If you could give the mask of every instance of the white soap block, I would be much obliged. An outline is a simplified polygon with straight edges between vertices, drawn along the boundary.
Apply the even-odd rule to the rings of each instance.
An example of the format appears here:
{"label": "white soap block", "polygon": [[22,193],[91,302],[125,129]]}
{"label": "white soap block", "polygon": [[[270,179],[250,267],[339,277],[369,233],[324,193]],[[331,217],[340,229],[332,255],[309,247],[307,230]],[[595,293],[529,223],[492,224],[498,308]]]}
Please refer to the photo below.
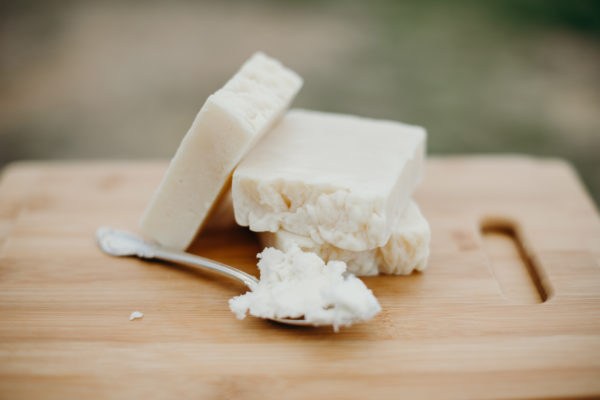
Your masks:
{"label": "white soap block", "polygon": [[282,230],[309,237],[317,244],[327,243],[346,250],[363,251],[383,246],[387,243],[398,220],[423,172],[426,134],[423,128],[385,120],[377,120],[345,115],[293,109],[250,151],[234,172],[232,189],[236,222],[257,232],[275,232]]}
{"label": "white soap block", "polygon": [[294,246],[298,246],[304,251],[313,252],[320,256],[324,261],[337,260],[345,262],[348,267],[348,271],[358,275],[376,275],[380,273],[406,275],[416,270],[420,271],[426,268],[429,255],[430,239],[431,235],[429,224],[420,211],[416,203],[411,201],[394,228],[388,242],[383,246],[372,250],[358,251],[345,250],[326,243],[317,243],[310,238],[281,230],[273,233],[265,232],[259,234],[260,240],[265,247],[274,247],[283,251],[287,251]]}
{"label": "white soap block", "polygon": [[141,230],[144,235],[165,246],[176,249],[185,249],[192,241],[205,222],[215,203],[229,181],[233,170],[243,156],[266,131],[279,119],[301,87],[303,81],[297,74],[283,66],[278,61],[256,52],[222,88],[208,98],[181,143],[158,189],[151,200],[141,220]]}

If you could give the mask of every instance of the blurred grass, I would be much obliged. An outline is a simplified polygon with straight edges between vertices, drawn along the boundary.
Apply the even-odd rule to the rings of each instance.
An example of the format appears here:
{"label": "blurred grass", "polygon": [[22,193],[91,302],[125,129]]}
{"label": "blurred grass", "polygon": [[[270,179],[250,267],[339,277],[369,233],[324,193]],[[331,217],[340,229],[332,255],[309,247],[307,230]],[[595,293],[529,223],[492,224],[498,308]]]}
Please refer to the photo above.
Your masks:
{"label": "blurred grass", "polygon": [[205,97],[220,86],[248,55],[259,48],[281,59],[305,77],[305,87],[296,101],[297,106],[400,120],[428,127],[430,154],[513,152],[567,158],[575,165],[598,203],[600,192],[600,1],[506,0],[485,2],[472,0],[442,1],[266,1],[254,2],[231,1],[219,4],[204,2],[85,2],[4,2],[0,8],[0,165],[21,158],[125,158],[170,157]]}

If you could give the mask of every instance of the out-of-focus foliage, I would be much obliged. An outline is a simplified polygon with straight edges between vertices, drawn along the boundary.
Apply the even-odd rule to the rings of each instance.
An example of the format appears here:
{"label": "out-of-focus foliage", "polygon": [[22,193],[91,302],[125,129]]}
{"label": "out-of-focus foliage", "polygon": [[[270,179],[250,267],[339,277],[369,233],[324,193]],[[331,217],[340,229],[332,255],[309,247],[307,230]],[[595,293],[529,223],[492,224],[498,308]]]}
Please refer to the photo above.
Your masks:
{"label": "out-of-focus foliage", "polygon": [[568,0],[474,0],[356,1],[328,0],[195,2],[189,1],[25,1],[0,4],[0,165],[21,158],[123,158],[170,157],[204,99],[220,86],[254,50],[264,50],[300,72],[306,82],[296,106],[400,120],[428,127],[431,154],[509,152],[568,158],[577,168],[598,201],[600,189],[600,1]]}

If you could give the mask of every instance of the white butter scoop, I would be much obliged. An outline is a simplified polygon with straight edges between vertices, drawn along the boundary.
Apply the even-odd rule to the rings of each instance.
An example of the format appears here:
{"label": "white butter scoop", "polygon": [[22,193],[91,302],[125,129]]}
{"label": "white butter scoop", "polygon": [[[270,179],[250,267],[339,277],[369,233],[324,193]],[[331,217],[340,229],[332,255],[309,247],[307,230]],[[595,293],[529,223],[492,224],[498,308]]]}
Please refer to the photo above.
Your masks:
{"label": "white butter scoop", "polygon": [[347,272],[347,265],[341,261],[330,261],[326,264],[316,253],[302,251],[298,245],[294,245],[284,252],[269,246],[258,255],[259,261],[260,279],[257,285],[245,294],[231,299],[229,303],[231,309],[240,320],[248,314],[263,318],[300,317],[313,325],[332,325],[336,332],[342,326],[349,326],[354,323],[369,320],[382,309],[373,294],[359,278]]}
{"label": "white butter scoop", "polygon": [[[278,274],[281,281],[286,279],[275,268],[270,277],[262,283],[250,274],[219,262],[185,252],[171,250],[154,243],[146,241],[134,234],[102,226],[96,232],[97,243],[102,251],[113,256],[133,256],[143,259],[153,259],[189,265],[216,272],[244,283],[251,290],[245,295],[236,297],[229,301],[238,307],[232,307],[240,318],[245,314],[245,304],[251,315],[272,320],[283,324],[309,326],[333,325],[334,329],[371,318],[380,310],[380,306],[370,290],[357,278],[352,275],[343,276],[345,264],[341,262],[330,271],[321,271],[325,273],[318,286],[319,290],[328,286],[330,290],[323,291],[324,296],[320,299],[325,302],[322,313],[315,312],[317,304],[314,296],[321,296],[321,292],[313,289],[303,293],[298,289],[310,287],[306,278],[302,286],[297,286],[293,293],[297,306],[292,314],[285,315],[289,307],[291,297],[287,296],[281,305],[270,304],[275,307],[275,312],[268,311],[265,307],[260,305],[261,299],[268,295],[269,289],[274,289],[275,293],[286,288],[285,284],[275,288],[273,277]],[[261,277],[269,267],[264,265],[265,257],[264,252],[259,266],[261,270]],[[295,252],[295,262],[293,269],[297,275],[300,271],[297,267],[300,259]],[[308,306],[308,314],[300,312],[302,304]],[[313,258],[309,270],[314,276],[315,266]],[[353,318],[352,310],[363,310]],[[359,305],[361,299],[368,299],[368,304]],[[269,301],[283,298],[272,295]],[[344,287],[353,289],[343,294]],[[301,254],[311,254],[320,260],[314,253],[303,253],[298,249]],[[274,249],[266,249],[274,252],[283,253]],[[349,283],[340,285],[340,280]],[[359,293],[358,299],[355,294]]]}

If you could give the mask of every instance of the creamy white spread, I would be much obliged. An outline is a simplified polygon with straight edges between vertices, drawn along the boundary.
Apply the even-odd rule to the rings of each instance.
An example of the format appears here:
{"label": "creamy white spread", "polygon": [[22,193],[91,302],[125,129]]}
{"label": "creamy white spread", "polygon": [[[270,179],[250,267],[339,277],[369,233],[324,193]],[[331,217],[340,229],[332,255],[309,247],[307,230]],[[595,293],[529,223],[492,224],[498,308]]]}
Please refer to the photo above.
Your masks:
{"label": "creamy white spread", "polygon": [[247,293],[233,298],[229,301],[230,308],[240,320],[248,314],[263,318],[302,318],[314,325],[332,325],[336,331],[341,327],[373,318],[381,309],[380,305],[370,289],[356,276],[346,273],[346,263],[339,261],[330,261],[326,264],[316,253],[304,252],[297,246],[292,246],[286,253],[274,248],[266,248],[258,255],[260,275],[259,283]]}

